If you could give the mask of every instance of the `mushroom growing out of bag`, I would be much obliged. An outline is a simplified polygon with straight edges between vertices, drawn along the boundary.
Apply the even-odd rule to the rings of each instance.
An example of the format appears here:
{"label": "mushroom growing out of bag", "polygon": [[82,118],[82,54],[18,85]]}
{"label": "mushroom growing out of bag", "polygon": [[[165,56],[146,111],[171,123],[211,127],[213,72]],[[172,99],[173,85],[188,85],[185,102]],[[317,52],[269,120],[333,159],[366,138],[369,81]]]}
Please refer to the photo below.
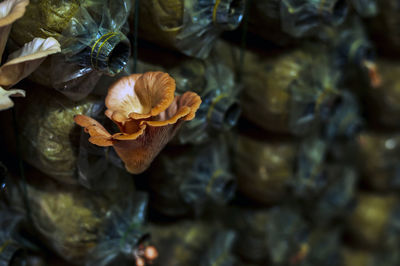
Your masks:
{"label": "mushroom growing out of bag", "polygon": [[110,87],[105,102],[107,109],[105,113],[119,128],[121,132],[111,135],[102,125],[92,118],[82,115],[77,115],[74,119],[77,124],[85,128],[85,132],[90,134],[89,142],[99,146],[113,146],[115,150],[124,163],[127,171],[134,174],[138,174],[146,170],[155,157],[168,142],[173,138],[182,122],[192,120],[195,116],[196,110],[200,107],[201,99],[197,94],[192,92],[186,92],[179,96],[174,96],[175,88],[175,81],[167,73],[159,72],[149,72],[142,74],[133,74],[120,79]]}
{"label": "mushroom growing out of bag", "polygon": [[[8,89],[32,73],[43,61],[48,55],[60,52],[60,44],[53,38],[41,39],[43,38],[36,38],[30,42],[25,44],[22,48],[9,55],[7,62],[0,67],[0,111],[13,107],[13,103],[9,97],[12,96],[25,96],[25,91],[16,89]],[[0,59],[3,54],[7,42],[11,27],[13,22],[20,18],[24,15],[26,7],[30,2],[27,0],[6,0],[0,3]]]}

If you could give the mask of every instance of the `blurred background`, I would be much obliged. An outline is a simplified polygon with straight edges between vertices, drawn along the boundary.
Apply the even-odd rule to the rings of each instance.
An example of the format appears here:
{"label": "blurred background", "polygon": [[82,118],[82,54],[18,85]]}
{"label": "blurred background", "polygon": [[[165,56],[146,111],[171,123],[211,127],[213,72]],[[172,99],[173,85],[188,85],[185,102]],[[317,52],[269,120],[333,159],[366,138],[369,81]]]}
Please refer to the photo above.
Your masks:
{"label": "blurred background", "polygon": [[[13,57],[12,53],[37,37],[57,39],[61,46],[61,52],[48,56],[35,71],[14,86],[27,92],[25,98],[12,98],[14,106],[0,111],[0,266],[84,265],[93,266],[117,265],[206,266],[262,265],[281,266],[396,266],[400,264],[400,109],[400,2],[396,0],[73,0],[31,0],[20,18],[8,23],[26,0],[5,0],[0,3],[0,32],[7,42],[2,63]],[[119,131],[104,114],[106,107],[104,103],[109,87],[125,75],[159,70],[168,73],[176,82],[175,96],[192,90],[203,99],[194,119],[180,124],[146,171],[134,175],[129,173],[113,147],[100,147],[88,142],[89,135],[73,121],[76,114],[83,114],[96,119],[112,134]],[[0,67],[0,88],[8,89],[7,72]],[[157,145],[157,139],[145,139],[146,146]]]}

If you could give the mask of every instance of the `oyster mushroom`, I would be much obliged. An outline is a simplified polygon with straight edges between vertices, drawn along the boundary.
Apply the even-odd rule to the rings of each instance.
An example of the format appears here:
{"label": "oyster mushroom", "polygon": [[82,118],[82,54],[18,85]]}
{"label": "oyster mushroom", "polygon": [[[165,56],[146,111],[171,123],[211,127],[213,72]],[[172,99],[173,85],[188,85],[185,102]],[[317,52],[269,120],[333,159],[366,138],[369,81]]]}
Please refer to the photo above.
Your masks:
{"label": "oyster mushroom", "polygon": [[[44,60],[47,56],[61,51],[59,43],[53,38],[41,39],[43,38],[36,38],[30,42],[25,44],[22,48],[9,55],[7,62],[0,67],[0,110],[4,110],[13,107],[13,103],[9,97],[12,96],[25,96],[25,92],[21,90],[4,90],[11,87],[32,73]],[[2,56],[10,31],[12,23],[24,15],[26,7],[30,2],[27,0],[7,0],[0,3],[0,57]]]}
{"label": "oyster mushroom", "polygon": [[105,113],[119,128],[121,132],[111,135],[102,125],[92,118],[82,115],[77,115],[74,119],[77,124],[85,128],[85,132],[90,134],[89,142],[99,146],[113,146],[120,158],[124,161],[127,171],[134,174],[138,174],[146,170],[157,155],[162,149],[174,136],[183,121],[192,120],[195,116],[196,110],[199,108],[201,101],[200,97],[194,92],[186,92],[180,96],[174,96],[175,88],[175,81],[167,73],[159,72],[149,72],[142,74],[135,74],[121,78],[110,87],[105,101],[107,109]]}

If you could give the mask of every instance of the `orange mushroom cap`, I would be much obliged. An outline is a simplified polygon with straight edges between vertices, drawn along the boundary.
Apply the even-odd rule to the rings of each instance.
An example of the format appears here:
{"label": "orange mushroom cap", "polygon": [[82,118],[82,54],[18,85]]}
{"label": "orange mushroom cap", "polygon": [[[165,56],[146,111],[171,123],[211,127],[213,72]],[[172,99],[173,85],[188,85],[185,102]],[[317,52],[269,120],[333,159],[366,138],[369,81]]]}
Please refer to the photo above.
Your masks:
{"label": "orange mushroom cap", "polygon": [[117,124],[121,132],[111,135],[101,124],[89,117],[79,115],[75,117],[75,122],[86,129],[84,131],[90,134],[89,142],[101,146],[113,146],[117,153],[124,162],[127,170],[131,173],[140,173],[147,169],[155,157],[161,150],[174,136],[182,121],[192,120],[195,116],[195,114],[201,103],[200,97],[195,92],[187,92],[180,96],[174,96],[175,88],[175,82],[167,73],[159,72],[148,72],[143,74],[134,74],[120,79],[110,87],[106,100],[107,109],[105,113],[107,117]]}

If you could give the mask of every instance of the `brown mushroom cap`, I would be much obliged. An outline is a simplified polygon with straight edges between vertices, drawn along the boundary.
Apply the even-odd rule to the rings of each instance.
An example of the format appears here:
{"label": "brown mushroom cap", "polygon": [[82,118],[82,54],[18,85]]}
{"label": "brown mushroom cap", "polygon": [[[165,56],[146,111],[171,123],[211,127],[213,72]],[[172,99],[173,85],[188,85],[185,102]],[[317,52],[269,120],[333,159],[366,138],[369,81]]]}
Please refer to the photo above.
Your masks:
{"label": "brown mushroom cap", "polygon": [[89,142],[99,146],[113,146],[117,153],[124,162],[127,170],[131,173],[140,173],[147,169],[153,160],[161,150],[174,136],[181,123],[180,122],[191,120],[195,117],[195,114],[201,103],[201,99],[195,92],[187,92],[180,96],[174,97],[175,86],[175,82],[167,73],[157,72],[148,72],[144,74],[134,74],[120,79],[111,87],[106,98],[106,105],[108,109],[105,114],[114,122],[118,125],[121,132],[112,135],[100,124],[92,118],[81,115],[76,116],[74,119],[76,123],[85,128],[85,132],[90,134]]}
{"label": "brown mushroom cap", "polygon": [[29,3],[29,0],[6,0],[0,3],[0,59],[2,55],[8,38],[8,36],[11,28],[11,24],[24,15],[26,7]]}
{"label": "brown mushroom cap", "polygon": [[144,74],[135,74],[121,78],[110,87],[105,103],[108,109],[106,115],[115,122],[123,122],[135,119],[143,119],[155,116],[167,109],[173,100],[174,99],[175,85],[175,81],[167,73],[159,72],[148,72]]}

